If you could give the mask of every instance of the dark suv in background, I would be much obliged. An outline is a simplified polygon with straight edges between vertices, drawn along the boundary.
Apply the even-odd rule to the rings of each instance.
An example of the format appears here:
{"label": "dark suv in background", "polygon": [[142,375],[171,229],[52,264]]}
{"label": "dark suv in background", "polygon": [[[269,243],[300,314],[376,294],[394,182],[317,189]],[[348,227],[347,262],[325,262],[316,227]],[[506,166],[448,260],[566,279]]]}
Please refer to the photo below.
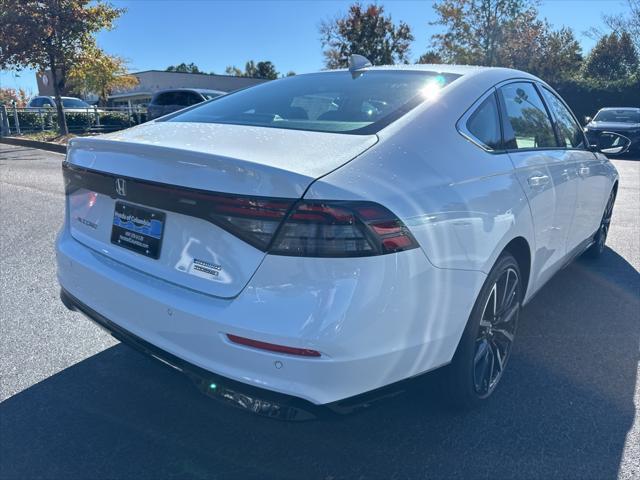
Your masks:
{"label": "dark suv in background", "polygon": [[227,93],[222,91],[201,89],[172,89],[157,92],[152,98],[148,106],[147,120],[151,120],[184,108],[193,105],[218,97]]}

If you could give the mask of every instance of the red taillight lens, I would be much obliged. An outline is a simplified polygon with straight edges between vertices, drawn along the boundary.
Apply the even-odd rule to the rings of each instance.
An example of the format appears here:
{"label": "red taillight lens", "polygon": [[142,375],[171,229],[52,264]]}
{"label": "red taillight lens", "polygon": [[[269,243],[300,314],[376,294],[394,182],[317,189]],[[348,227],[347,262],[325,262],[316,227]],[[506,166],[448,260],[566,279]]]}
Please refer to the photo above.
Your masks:
{"label": "red taillight lens", "polygon": [[312,201],[302,201],[295,206],[280,228],[269,250],[271,254],[295,256],[326,257],[350,257],[379,255],[417,248],[417,243],[405,225],[391,212],[380,205],[370,202]]}
{"label": "red taillight lens", "polygon": [[256,199],[221,197],[212,201],[211,216],[215,218],[217,222],[236,235],[261,249],[265,250],[271,241],[278,227],[293,204],[286,201],[268,201]]}
{"label": "red taillight lens", "polygon": [[309,349],[285,346],[259,341],[246,338],[230,334],[227,334],[228,339],[234,343],[268,351],[301,356],[315,357],[319,357],[322,355],[318,351]]}
{"label": "red taillight lens", "polygon": [[167,210],[178,210],[182,213],[206,219],[219,226],[264,252],[271,242],[277,229],[284,219],[296,200],[290,199],[272,199],[264,197],[250,197],[175,189],[164,189],[162,201],[167,203]]}

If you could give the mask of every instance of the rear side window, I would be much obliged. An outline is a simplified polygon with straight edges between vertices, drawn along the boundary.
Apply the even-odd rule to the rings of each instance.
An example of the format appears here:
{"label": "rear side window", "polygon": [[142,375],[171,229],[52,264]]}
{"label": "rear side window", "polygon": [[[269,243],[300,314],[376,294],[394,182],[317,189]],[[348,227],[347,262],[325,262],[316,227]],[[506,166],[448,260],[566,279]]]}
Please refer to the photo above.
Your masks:
{"label": "rear side window", "polygon": [[501,136],[500,123],[496,98],[493,93],[486,98],[468,119],[466,125],[468,131],[472,136],[486,147],[492,150],[497,150],[501,148]]}
{"label": "rear side window", "polygon": [[201,96],[193,92],[183,92],[184,96],[184,102],[181,102],[180,105],[184,105],[188,106],[197,104],[202,102],[203,100]]}
{"label": "rear side window", "polygon": [[175,99],[175,92],[168,92],[157,95],[157,97],[151,103],[160,106],[172,105],[176,104]]}
{"label": "rear side window", "polygon": [[510,83],[499,90],[504,109],[503,122],[505,143],[505,147],[509,149],[557,148],[553,127],[543,102],[533,84],[526,82]]}
{"label": "rear side window", "polygon": [[39,98],[34,98],[30,103],[30,107],[42,107],[43,105],[43,99]]}
{"label": "rear side window", "polygon": [[547,89],[543,87],[541,90],[549,108],[553,114],[555,118],[560,140],[561,147],[570,148],[585,148],[584,137],[581,128],[574,118],[572,114],[558,97]]}

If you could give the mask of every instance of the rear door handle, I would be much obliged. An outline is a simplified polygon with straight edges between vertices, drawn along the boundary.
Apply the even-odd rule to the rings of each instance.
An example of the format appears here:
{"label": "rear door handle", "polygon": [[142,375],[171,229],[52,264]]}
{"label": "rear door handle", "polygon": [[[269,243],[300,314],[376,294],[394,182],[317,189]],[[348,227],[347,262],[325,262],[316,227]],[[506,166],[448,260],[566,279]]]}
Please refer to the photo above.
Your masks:
{"label": "rear door handle", "polygon": [[530,177],[527,179],[529,186],[534,188],[536,187],[540,187],[544,186],[549,183],[550,179],[548,175],[541,174],[543,175],[534,175]]}

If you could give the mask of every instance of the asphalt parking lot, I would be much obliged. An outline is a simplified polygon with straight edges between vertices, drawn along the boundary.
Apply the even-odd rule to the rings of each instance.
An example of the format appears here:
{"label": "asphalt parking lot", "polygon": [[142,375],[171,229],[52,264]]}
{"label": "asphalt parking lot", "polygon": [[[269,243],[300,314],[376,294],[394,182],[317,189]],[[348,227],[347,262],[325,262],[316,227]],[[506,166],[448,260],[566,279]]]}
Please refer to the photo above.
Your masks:
{"label": "asphalt parking lot", "polygon": [[456,414],[439,405],[432,378],[425,378],[423,388],[389,400],[362,413],[333,420],[302,423],[286,423],[262,418],[222,405],[199,394],[182,375],[115,342],[79,314],[69,312],[59,303],[52,244],[63,217],[62,155],[0,144],[0,267],[1,271],[0,346],[0,479],[173,478],[300,478],[327,479],[350,478],[545,478],[640,479],[639,357],[640,319],[640,159],[615,159],[621,182],[606,254],[597,263],[579,260],[557,275],[525,309],[510,366],[492,402],[481,410]]}

